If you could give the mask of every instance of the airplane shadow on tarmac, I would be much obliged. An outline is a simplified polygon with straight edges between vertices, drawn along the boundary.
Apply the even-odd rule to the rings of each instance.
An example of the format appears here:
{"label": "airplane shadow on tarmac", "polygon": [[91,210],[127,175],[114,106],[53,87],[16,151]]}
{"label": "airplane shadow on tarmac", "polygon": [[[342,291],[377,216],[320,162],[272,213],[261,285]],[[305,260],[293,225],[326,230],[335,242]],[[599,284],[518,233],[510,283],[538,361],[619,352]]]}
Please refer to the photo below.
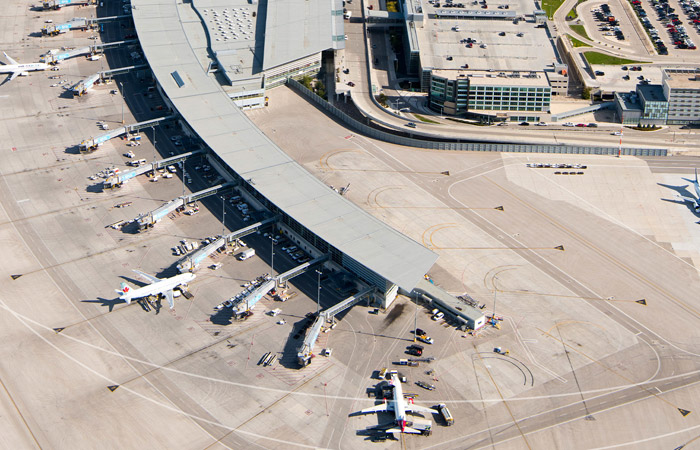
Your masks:
{"label": "airplane shadow on tarmac", "polygon": [[[688,185],[677,186],[658,183],[656,183],[660,186],[676,191],[677,194],[684,197],[694,198],[694,194],[693,194],[687,189]],[[695,210],[695,208],[693,204],[680,198],[672,199],[666,199],[662,198],[661,200],[666,202],[685,205],[688,210],[694,214],[696,218],[700,219],[700,212]]]}
{"label": "airplane shadow on tarmac", "polygon": [[125,301],[118,298],[110,299],[106,299],[99,297],[94,300],[83,300],[80,302],[89,303],[100,303],[100,306],[106,306],[109,308],[109,312],[112,312],[115,305],[121,304],[125,304]]}

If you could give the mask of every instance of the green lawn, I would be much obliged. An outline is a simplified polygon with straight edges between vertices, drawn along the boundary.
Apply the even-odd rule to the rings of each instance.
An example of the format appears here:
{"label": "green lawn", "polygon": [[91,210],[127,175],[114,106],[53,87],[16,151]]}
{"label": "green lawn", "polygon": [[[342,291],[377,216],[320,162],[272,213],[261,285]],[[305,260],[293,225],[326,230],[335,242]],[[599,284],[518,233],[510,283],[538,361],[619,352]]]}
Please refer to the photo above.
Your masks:
{"label": "green lawn", "polygon": [[582,25],[570,25],[570,28],[576,33],[585,38],[590,40],[590,37],[588,36],[584,26]]}
{"label": "green lawn", "polygon": [[632,64],[644,64],[644,62],[636,61],[617,57],[608,55],[593,51],[589,51],[584,53],[584,55],[589,64],[613,65]]}
{"label": "green lawn", "polygon": [[439,122],[427,118],[418,114],[413,114],[414,117],[423,122],[427,123],[438,124]]}
{"label": "green lawn", "polygon": [[586,1],[587,0],[578,0],[576,5],[570,10],[566,17],[566,20],[573,20],[579,17],[576,10],[577,6]]}
{"label": "green lawn", "polygon": [[549,19],[552,19],[554,14],[564,1],[565,0],[543,0],[541,4],[542,5],[542,9],[546,12]]}
{"label": "green lawn", "polygon": [[572,43],[573,47],[590,47],[592,46],[588,44],[579,40],[574,37],[569,35],[568,37]]}

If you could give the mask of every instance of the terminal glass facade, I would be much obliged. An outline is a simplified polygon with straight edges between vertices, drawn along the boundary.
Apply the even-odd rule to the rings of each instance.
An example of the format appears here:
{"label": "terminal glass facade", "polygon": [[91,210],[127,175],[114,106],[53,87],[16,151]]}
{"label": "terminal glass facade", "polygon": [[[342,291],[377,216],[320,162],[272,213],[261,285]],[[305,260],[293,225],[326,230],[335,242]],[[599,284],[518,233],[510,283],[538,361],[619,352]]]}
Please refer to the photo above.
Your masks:
{"label": "terminal glass facade", "polygon": [[429,95],[430,108],[442,114],[451,115],[462,115],[467,113],[469,92],[469,78],[458,78],[454,80],[436,76],[432,76]]}
{"label": "terminal glass facade", "polygon": [[487,111],[507,111],[548,113],[550,108],[552,89],[549,85],[531,86],[505,85],[485,84],[484,78],[474,77],[469,77],[459,74],[454,78],[445,77],[432,73],[430,77],[429,92],[429,105],[432,110],[445,115],[464,115],[468,112]]}
{"label": "terminal glass facade", "polygon": [[475,86],[472,84],[469,94],[468,110],[517,111],[549,112],[551,99],[551,87],[499,86]]}

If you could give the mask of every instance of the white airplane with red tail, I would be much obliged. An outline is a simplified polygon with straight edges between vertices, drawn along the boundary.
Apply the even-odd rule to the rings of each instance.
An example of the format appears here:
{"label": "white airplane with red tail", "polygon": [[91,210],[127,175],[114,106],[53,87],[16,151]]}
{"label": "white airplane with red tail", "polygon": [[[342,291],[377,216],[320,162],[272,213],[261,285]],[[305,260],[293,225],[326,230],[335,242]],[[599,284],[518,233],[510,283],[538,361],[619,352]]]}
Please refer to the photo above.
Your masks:
{"label": "white airplane with red tail", "polygon": [[359,414],[386,412],[393,412],[395,417],[394,428],[385,429],[387,433],[403,433],[420,434],[424,432],[408,425],[410,421],[407,417],[406,413],[420,413],[432,415],[436,411],[431,408],[415,405],[410,397],[407,402],[402,391],[402,387],[400,382],[396,373],[392,373],[390,383],[393,388],[393,398],[379,405],[361,410]]}

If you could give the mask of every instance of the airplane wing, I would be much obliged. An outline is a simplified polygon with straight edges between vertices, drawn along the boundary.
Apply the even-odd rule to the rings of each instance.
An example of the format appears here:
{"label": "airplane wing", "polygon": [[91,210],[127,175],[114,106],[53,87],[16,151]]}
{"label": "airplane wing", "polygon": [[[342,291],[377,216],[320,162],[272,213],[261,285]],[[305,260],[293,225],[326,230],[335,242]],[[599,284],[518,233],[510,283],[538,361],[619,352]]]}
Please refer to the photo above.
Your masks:
{"label": "airplane wing", "polygon": [[155,283],[161,281],[163,281],[156,277],[143,272],[135,269],[133,269],[134,272],[138,274],[145,279],[148,280],[149,284]]}
{"label": "airplane wing", "polygon": [[386,430],[387,433],[403,433],[418,434],[422,433],[420,431],[410,427],[404,427],[403,431],[399,428],[391,428]]}
{"label": "airplane wing", "polygon": [[165,292],[164,293],[169,304],[170,309],[173,309],[174,307],[174,300],[173,295],[173,291],[172,289]]}
{"label": "airplane wing", "polygon": [[382,404],[371,407],[362,410],[358,412],[364,414],[370,413],[387,412],[393,410],[389,407],[388,403],[382,403]]}
{"label": "airplane wing", "polygon": [[406,405],[405,406],[405,411],[410,412],[415,412],[427,414],[432,414],[437,412],[434,409],[426,407],[413,404],[408,404]]}
{"label": "airplane wing", "polygon": [[7,53],[3,52],[3,53],[5,57],[9,62],[10,64],[14,65],[18,65],[19,63],[15,60],[9,56],[8,57]]}
{"label": "airplane wing", "polygon": [[682,201],[691,203],[696,204],[698,203],[698,199],[697,199],[693,197],[685,196],[679,194],[675,197],[679,200],[683,200]]}
{"label": "airplane wing", "polygon": [[18,76],[19,76],[21,72],[17,71],[16,72],[12,72],[12,74],[10,76],[8,81],[12,81],[13,80]]}

